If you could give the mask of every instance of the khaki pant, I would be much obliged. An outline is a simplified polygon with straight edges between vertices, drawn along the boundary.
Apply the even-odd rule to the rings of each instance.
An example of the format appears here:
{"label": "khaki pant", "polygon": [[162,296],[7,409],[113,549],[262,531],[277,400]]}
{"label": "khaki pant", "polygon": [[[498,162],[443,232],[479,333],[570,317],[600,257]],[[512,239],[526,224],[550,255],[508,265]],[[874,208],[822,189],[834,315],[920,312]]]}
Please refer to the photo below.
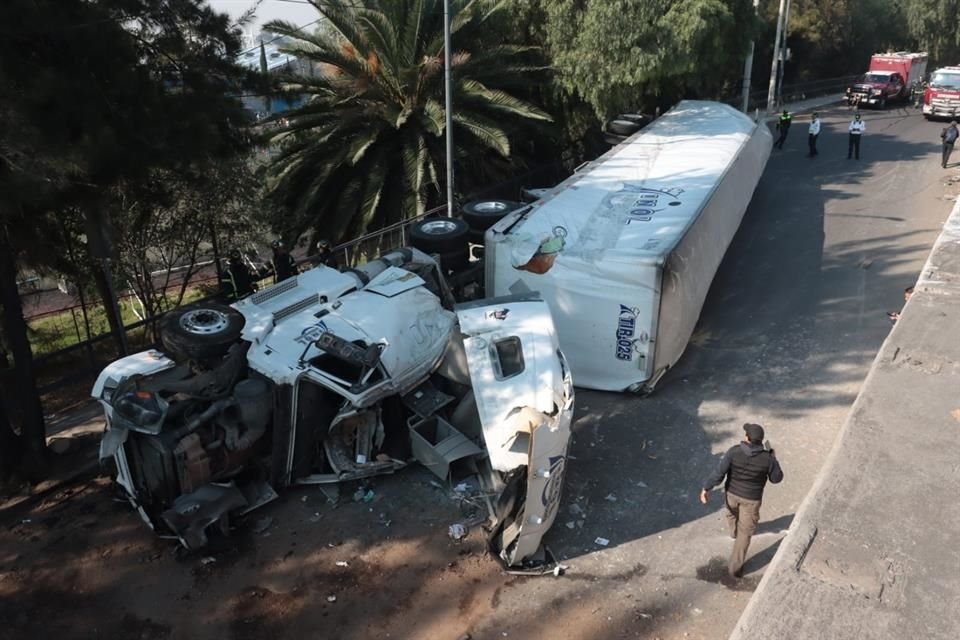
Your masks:
{"label": "khaki pant", "polygon": [[743,566],[752,536],[759,522],[760,500],[748,500],[731,493],[725,493],[726,506],[725,515],[731,538],[735,539],[733,550],[728,563],[728,571],[731,576],[739,576]]}

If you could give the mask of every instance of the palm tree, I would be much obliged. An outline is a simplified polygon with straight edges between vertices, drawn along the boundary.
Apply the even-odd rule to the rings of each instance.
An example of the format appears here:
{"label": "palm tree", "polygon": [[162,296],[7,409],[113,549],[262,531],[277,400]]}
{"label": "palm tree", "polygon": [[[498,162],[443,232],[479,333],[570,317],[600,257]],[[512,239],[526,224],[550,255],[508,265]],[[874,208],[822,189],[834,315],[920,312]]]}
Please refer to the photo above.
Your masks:
{"label": "palm tree", "polygon": [[[310,0],[321,16],[321,27],[309,33],[288,22],[270,22],[264,29],[286,38],[281,51],[309,63],[313,73],[284,78],[283,91],[307,98],[301,106],[283,115],[286,124],[269,135],[280,151],[268,168],[268,189],[276,205],[275,226],[290,237],[311,230],[334,241],[423,213],[430,205],[439,203],[445,165],[443,71],[443,0]],[[544,67],[537,65],[535,48],[501,42],[504,3],[487,0],[453,0],[452,37],[456,47],[452,54],[455,150],[459,181],[470,186],[504,173],[511,161],[510,135],[535,121],[552,120],[543,110],[509,93],[540,80]]]}

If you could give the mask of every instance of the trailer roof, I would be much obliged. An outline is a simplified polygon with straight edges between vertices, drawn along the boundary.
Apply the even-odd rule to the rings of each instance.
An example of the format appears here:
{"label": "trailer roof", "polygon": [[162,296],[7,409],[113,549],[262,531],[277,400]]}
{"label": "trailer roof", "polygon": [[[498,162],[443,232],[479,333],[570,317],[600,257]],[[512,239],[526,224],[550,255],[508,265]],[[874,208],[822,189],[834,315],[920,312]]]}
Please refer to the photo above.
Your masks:
{"label": "trailer roof", "polygon": [[[728,168],[749,139],[757,125],[749,117],[722,103],[702,101],[683,101],[654,122],[551,190],[510,234],[514,239],[515,250],[527,251],[532,255],[551,237],[561,235],[565,256],[578,255],[591,263],[602,253],[605,260],[627,260],[633,263],[660,263],[678,243],[719,184]],[[519,235],[529,238],[525,248],[516,245]]]}

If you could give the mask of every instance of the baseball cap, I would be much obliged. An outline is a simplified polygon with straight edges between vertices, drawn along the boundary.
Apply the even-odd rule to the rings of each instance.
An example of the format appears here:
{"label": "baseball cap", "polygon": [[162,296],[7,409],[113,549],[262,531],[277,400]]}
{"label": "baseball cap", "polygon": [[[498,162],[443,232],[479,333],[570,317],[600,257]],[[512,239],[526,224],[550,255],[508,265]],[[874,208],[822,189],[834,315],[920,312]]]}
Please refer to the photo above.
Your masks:
{"label": "baseball cap", "polygon": [[753,423],[746,423],[742,426],[748,439],[755,442],[762,442],[764,438],[764,430],[761,425]]}

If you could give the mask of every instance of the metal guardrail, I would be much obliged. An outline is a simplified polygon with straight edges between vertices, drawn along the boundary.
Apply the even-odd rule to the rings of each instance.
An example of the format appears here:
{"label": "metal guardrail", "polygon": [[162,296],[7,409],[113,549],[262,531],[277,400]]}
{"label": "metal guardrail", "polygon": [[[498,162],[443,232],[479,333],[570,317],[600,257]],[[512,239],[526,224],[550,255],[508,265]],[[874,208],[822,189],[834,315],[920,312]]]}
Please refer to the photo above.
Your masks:
{"label": "metal guardrail", "polygon": [[[850,75],[798,83],[784,84],[781,88],[780,94],[774,106],[778,108],[784,105],[826,95],[843,92],[861,76],[858,75]],[[768,90],[751,91],[748,101],[748,112],[752,112],[756,109],[766,110],[768,95]],[[724,102],[739,109],[742,105],[742,96],[725,98]]]}

